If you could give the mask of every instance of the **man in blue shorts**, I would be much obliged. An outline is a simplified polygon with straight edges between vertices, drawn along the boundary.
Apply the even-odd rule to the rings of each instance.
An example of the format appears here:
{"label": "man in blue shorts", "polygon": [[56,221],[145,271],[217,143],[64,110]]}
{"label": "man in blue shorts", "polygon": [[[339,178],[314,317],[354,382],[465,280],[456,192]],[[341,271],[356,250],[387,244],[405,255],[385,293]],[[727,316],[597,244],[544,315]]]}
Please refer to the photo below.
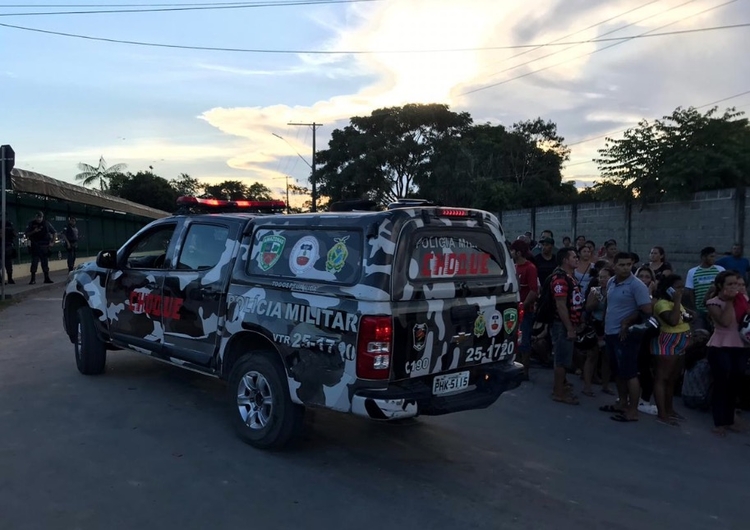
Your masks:
{"label": "man in blue shorts", "polygon": [[600,410],[617,413],[611,419],[622,422],[638,421],[637,406],[641,392],[638,376],[638,356],[641,338],[639,334],[629,333],[629,328],[640,321],[642,315],[650,316],[653,312],[648,287],[632,274],[633,259],[630,253],[620,252],[615,255],[613,261],[616,275],[607,282],[607,307],[605,317],[605,340],[611,366],[614,373],[619,394],[619,404],[614,406],[605,406]]}

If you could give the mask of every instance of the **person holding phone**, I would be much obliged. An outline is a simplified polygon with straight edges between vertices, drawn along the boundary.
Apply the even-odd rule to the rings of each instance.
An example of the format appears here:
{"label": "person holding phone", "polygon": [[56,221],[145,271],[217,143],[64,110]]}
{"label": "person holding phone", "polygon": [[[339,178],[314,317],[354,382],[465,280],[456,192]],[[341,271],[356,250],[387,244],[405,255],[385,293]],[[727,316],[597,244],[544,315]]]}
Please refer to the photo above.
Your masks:
{"label": "person holding phone", "polygon": [[49,265],[48,261],[50,252],[50,247],[54,240],[56,232],[50,223],[45,220],[43,212],[39,211],[34,218],[28,224],[25,232],[31,244],[31,251],[32,259],[30,271],[31,273],[29,284],[35,284],[37,270],[40,264],[44,275],[44,283],[53,283],[49,275]]}
{"label": "person holding phone", "polygon": [[684,288],[684,282],[681,276],[672,274],[663,277],[656,287],[654,311],[660,326],[658,335],[651,340],[651,352],[656,360],[656,366],[653,392],[657,409],[657,421],[665,425],[678,426],[678,420],[685,419],[674,410],[673,401],[674,390],[679,373],[680,362],[689,344],[691,315],[682,304]]}

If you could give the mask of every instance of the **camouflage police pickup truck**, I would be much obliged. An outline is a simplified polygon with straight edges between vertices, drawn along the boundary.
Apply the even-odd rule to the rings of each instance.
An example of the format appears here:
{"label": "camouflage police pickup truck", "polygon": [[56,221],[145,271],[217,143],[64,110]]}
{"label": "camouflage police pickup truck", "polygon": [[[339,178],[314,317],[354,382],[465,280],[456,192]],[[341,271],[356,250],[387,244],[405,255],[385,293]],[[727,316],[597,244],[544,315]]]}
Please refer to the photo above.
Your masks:
{"label": "camouflage police pickup truck", "polygon": [[[305,407],[322,407],[383,421],[488,407],[505,391],[519,386],[522,372],[514,357],[522,316],[515,273],[497,217],[479,210],[396,204],[387,210],[283,215],[240,212],[248,202],[235,201],[233,213],[180,214],[151,222],[116,251],[101,251],[95,262],[82,264],[70,274],[63,301],[65,331],[74,345],[77,368],[83,375],[104,373],[107,350],[130,349],[228,382],[231,415],[241,438],[258,448],[280,447],[300,432]],[[182,205],[217,204],[221,203],[182,197]]]}

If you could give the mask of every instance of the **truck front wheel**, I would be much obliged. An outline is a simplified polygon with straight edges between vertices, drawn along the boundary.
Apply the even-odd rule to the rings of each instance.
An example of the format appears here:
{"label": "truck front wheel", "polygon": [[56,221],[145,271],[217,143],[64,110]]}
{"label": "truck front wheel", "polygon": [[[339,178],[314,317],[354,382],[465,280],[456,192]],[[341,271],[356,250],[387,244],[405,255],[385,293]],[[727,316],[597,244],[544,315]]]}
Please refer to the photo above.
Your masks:
{"label": "truck front wheel", "polygon": [[88,375],[96,375],[105,372],[106,356],[106,345],[97,334],[93,315],[91,309],[86,306],[78,309],[76,313],[74,348],[77,368],[81,374]]}

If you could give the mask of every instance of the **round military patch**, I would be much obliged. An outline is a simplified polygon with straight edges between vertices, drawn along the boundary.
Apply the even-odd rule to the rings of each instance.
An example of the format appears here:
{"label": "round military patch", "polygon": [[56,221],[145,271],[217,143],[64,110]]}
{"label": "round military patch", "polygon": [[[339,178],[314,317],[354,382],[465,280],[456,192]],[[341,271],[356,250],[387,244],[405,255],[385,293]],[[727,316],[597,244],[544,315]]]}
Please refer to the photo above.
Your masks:
{"label": "round military patch", "polygon": [[320,258],[319,249],[319,244],[316,238],[312,236],[304,236],[298,240],[291,250],[289,258],[289,267],[291,272],[296,275],[301,275],[312,269],[315,263]]}

